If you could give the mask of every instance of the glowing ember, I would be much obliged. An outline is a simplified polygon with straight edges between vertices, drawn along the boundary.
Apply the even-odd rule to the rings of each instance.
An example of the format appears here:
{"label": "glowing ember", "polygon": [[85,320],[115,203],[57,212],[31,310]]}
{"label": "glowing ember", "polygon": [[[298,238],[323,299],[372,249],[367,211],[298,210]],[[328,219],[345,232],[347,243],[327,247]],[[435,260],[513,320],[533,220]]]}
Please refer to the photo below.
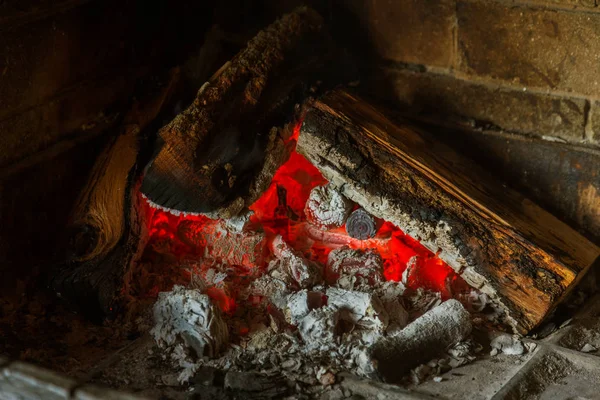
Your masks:
{"label": "glowing ember", "polygon": [[[440,292],[444,299],[459,291],[467,290],[468,286],[455,272],[434,254],[389,222],[379,221],[379,228],[375,237],[365,240],[358,240],[348,236],[344,227],[328,230],[323,230],[307,222],[304,212],[305,205],[313,188],[327,183],[319,171],[300,154],[293,152],[287,162],[278,169],[268,190],[250,208],[254,213],[243,232],[234,233],[225,231],[223,221],[215,221],[203,216],[176,216],[162,210],[150,209],[149,229],[150,239],[143,259],[150,264],[167,264],[184,266],[142,291],[141,295],[156,295],[158,286],[167,291],[172,284],[193,280],[195,274],[200,274],[204,279],[216,262],[227,265],[227,274],[216,279],[215,285],[205,292],[228,314],[235,312],[237,293],[227,288],[246,286],[254,279],[264,273],[269,261],[273,257],[270,245],[278,235],[295,250],[308,259],[325,265],[330,251],[343,246],[362,250],[373,249],[382,257],[384,269],[383,274],[387,281],[401,281],[406,270],[411,268],[404,277],[405,283],[409,289],[422,288]],[[225,280],[236,284],[227,286]]]}

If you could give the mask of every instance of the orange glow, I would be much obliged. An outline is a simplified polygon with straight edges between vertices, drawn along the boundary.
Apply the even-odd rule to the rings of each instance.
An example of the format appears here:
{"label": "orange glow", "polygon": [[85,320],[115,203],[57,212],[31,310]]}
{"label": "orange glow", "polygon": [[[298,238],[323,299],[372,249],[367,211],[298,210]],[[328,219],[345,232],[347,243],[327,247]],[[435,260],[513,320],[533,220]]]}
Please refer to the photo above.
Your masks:
{"label": "orange glow", "polygon": [[[312,188],[328,183],[318,170],[300,154],[292,152],[289,160],[278,169],[269,188],[250,208],[254,213],[250,220],[250,228],[254,231],[264,231],[268,244],[278,234],[293,248],[301,252],[307,257],[324,265],[330,252],[334,249],[345,246],[356,249],[374,249],[380,254],[384,262],[384,276],[385,280],[400,281],[407,266],[412,265],[407,282],[408,288],[415,289],[420,287],[440,292],[443,298],[451,297],[453,291],[468,289],[466,283],[444,262],[417,241],[409,237],[390,222],[381,221],[381,226],[374,238],[362,241],[348,237],[344,227],[323,231],[308,223],[304,214],[304,207]],[[175,216],[162,210],[152,209],[148,212],[150,238],[144,257],[145,261],[192,265],[193,273],[204,274],[210,268],[203,264],[205,249],[211,255],[211,235],[220,235],[217,226],[219,222],[203,216]],[[235,313],[237,293],[226,288],[243,286],[262,274],[272,256],[268,245],[255,250],[268,252],[265,257],[244,256],[238,265],[228,265],[227,279],[232,285],[217,285],[207,288],[206,292],[227,314]],[[261,303],[261,298],[249,298],[247,307]],[[147,294],[155,296],[158,290],[155,285],[149,289]],[[172,281],[189,279],[189,270],[179,278]],[[261,260],[257,264],[247,260]]]}

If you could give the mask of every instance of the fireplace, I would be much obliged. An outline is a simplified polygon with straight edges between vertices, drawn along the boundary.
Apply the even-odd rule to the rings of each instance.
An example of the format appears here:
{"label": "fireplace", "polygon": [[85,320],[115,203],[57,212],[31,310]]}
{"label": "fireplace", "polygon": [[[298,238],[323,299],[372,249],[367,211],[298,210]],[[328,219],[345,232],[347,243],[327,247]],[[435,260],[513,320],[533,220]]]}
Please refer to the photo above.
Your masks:
{"label": "fireplace", "polygon": [[[69,199],[56,208],[57,234],[37,267],[10,271],[0,309],[0,327],[7,338],[0,346],[0,398],[472,398],[593,398],[599,369],[596,352],[600,349],[596,278],[598,260],[597,151],[595,144],[593,89],[582,87],[567,68],[548,83],[527,72],[517,91],[511,70],[490,64],[505,35],[515,10],[495,3],[488,10],[473,0],[425,8],[420,2],[295,5],[239,2],[232,13],[223,5],[190,6],[185,1],[168,11],[158,3],[149,9],[166,18],[141,18],[128,35],[133,51],[152,37],[154,55],[118,66],[130,70],[137,87],[115,91],[114,118],[106,116],[80,129],[93,132],[81,139],[72,136],[30,156],[7,155],[4,191],[21,180],[44,181],[30,178],[52,164],[67,172]],[[67,27],[76,16],[104,22],[112,13],[94,3],[42,8],[48,16],[14,9],[7,20],[16,28],[59,15]],[[595,15],[595,5],[536,5],[520,5],[533,23],[557,13],[541,33],[561,32],[578,13]],[[20,190],[2,205],[3,219],[19,222],[17,201],[47,185]],[[166,39],[196,32],[193,12],[203,12],[204,39],[190,35],[174,46]],[[552,69],[552,56],[541,62],[515,33],[531,63]],[[15,232],[31,233],[33,217],[25,214]],[[36,257],[18,252],[18,239],[7,261]],[[137,16],[141,6],[133,1],[119,10]],[[548,170],[557,154],[563,160],[559,171]],[[91,160],[78,172],[72,166],[83,158]],[[0,242],[0,249],[14,246],[8,237]],[[478,14],[488,22],[487,28],[476,21]],[[525,108],[536,107],[535,118]],[[533,29],[527,38],[542,34]]]}

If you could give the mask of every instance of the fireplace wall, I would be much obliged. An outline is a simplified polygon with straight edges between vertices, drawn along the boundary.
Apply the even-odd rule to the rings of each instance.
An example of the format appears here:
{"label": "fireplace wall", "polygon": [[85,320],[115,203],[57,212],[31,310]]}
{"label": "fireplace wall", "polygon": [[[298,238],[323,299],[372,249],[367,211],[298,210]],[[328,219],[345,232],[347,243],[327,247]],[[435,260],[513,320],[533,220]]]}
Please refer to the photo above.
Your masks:
{"label": "fireplace wall", "polygon": [[[308,0],[329,22],[338,42],[356,54],[363,65],[360,90],[388,104],[393,111],[427,124],[442,138],[592,238],[600,240],[600,99],[600,65],[596,61],[600,46],[596,41],[600,27],[600,9],[593,0],[520,1],[486,0],[327,0]],[[0,3],[0,94],[0,254],[8,271],[23,271],[22,266],[47,265],[49,254],[63,255],[57,244],[73,202],[106,139],[115,134],[139,82],[181,62],[203,43],[206,29],[220,48],[206,48],[212,63],[200,63],[205,78],[273,18],[302,2],[295,0],[231,0],[214,10],[212,2],[167,2],[72,0],[53,2],[31,0],[26,2],[6,1]]]}

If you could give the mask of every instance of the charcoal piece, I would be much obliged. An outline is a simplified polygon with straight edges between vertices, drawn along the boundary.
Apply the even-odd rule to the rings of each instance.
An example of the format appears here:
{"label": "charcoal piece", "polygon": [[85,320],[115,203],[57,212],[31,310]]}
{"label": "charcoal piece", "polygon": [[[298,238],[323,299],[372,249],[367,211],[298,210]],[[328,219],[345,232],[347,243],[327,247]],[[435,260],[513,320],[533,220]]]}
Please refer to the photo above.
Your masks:
{"label": "charcoal piece", "polygon": [[322,186],[318,186],[312,189],[306,204],[304,212],[309,222],[323,229],[328,229],[337,228],[343,226],[351,212],[353,203],[344,196],[331,184]]}
{"label": "charcoal piece", "polygon": [[363,209],[357,209],[351,214],[346,223],[346,230],[349,235],[355,239],[364,240],[371,238],[375,236],[377,232],[377,225],[374,217],[369,214]]}
{"label": "charcoal piece", "polygon": [[284,312],[286,321],[291,324],[296,325],[313,309],[319,308],[323,306],[324,300],[323,293],[310,291],[305,289],[298,292],[293,293],[287,296],[286,300],[287,302]]}
{"label": "charcoal piece", "polygon": [[389,317],[379,298],[372,293],[346,290],[338,288],[329,288],[326,292],[328,300],[328,305],[336,309],[346,311],[341,314],[340,318],[352,323],[363,329],[367,329],[380,334],[384,332],[389,322]]}

